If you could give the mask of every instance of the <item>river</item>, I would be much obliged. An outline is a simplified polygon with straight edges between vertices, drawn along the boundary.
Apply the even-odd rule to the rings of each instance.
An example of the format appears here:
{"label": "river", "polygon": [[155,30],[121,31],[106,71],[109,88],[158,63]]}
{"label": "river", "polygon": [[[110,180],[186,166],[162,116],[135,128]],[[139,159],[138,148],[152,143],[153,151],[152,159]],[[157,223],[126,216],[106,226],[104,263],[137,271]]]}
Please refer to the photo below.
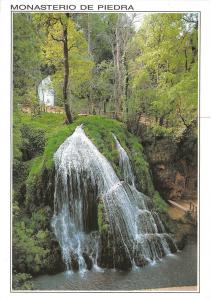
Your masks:
{"label": "river", "polygon": [[54,275],[43,275],[38,277],[33,280],[35,290],[45,290],[86,291],[84,290],[91,291],[135,291],[147,289],[161,288],[165,287],[188,286],[197,285],[197,244],[195,238],[190,238],[184,250],[175,254],[167,256],[160,261],[152,265],[148,265],[143,268],[139,268],[128,272],[110,270],[88,271],[83,274],[77,273],[70,273],[66,272]]}

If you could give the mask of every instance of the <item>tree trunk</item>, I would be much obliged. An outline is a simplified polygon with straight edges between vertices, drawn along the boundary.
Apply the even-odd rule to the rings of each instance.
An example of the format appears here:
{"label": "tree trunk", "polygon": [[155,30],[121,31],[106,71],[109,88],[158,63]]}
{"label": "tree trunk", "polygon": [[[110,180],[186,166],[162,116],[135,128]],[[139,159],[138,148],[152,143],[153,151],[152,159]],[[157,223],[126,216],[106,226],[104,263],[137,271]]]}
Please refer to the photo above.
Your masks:
{"label": "tree trunk", "polygon": [[121,88],[121,55],[120,44],[119,27],[119,18],[118,16],[118,20],[116,28],[116,67],[117,77],[116,75],[117,81],[117,87],[116,85],[117,91],[116,108],[116,113],[119,113],[121,110],[122,93]]}
{"label": "tree trunk", "polygon": [[67,30],[67,26],[65,23],[63,26],[63,44],[64,62],[64,78],[63,91],[63,95],[64,107],[68,123],[72,123],[73,122],[72,113],[71,115],[70,105],[68,102],[68,90],[69,73],[69,69],[68,52],[68,42],[67,37],[68,35]]}
{"label": "tree trunk", "polygon": [[87,34],[88,48],[88,54],[91,55],[91,28],[90,19],[90,15],[88,12],[87,17]]}
{"label": "tree trunk", "polygon": [[164,117],[162,115],[159,120],[159,125],[162,126],[164,125]]}
{"label": "tree trunk", "polygon": [[129,81],[128,66],[127,58],[126,55],[127,55],[125,52],[123,59],[124,68],[125,74],[125,79],[124,81],[125,85],[124,89],[125,93],[125,115],[127,121],[128,115],[128,93]]}
{"label": "tree trunk", "polygon": [[188,62],[187,53],[186,49],[184,50],[185,56],[185,69],[187,72],[188,68]]}
{"label": "tree trunk", "polygon": [[140,111],[138,114],[138,116],[136,121],[136,125],[135,134],[138,135],[139,133],[140,124],[141,116],[142,115]]}

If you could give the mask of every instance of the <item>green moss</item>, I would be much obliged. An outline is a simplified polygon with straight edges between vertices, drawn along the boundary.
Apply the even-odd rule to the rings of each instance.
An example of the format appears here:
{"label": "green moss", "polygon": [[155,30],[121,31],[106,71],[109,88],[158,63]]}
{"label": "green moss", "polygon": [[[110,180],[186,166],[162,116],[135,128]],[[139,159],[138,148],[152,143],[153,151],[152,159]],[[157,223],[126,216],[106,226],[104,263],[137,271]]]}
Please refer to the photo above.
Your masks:
{"label": "green moss", "polygon": [[98,207],[98,227],[100,232],[102,233],[106,233],[108,231],[109,225],[105,223],[103,215],[104,215],[104,207],[102,202],[99,202]]}
{"label": "green moss", "polygon": [[109,160],[118,176],[123,180],[119,165],[118,153],[116,149],[115,142],[112,134],[115,134],[121,144],[128,154],[132,164],[137,180],[137,185],[140,190],[150,196],[153,196],[154,190],[149,170],[149,166],[145,159],[142,146],[140,143],[138,138],[128,132],[124,124],[116,120],[110,119],[100,116],[90,116],[80,117],[75,120],[73,124],[67,125],[63,125],[64,115],[56,114],[50,114],[46,113],[36,118],[32,118],[29,116],[23,116],[22,121],[27,124],[30,122],[31,126],[44,130],[46,134],[46,146],[44,152],[41,156],[37,157],[31,161],[29,175],[27,181],[27,187],[28,191],[33,192],[33,187],[36,182],[37,175],[39,178],[41,173],[44,169],[52,169],[54,164],[53,161],[53,155],[60,145],[64,142],[66,138],[70,136],[78,125],[83,124],[85,132],[103,155]]}
{"label": "green moss", "polygon": [[132,137],[128,139],[128,143],[130,146],[128,153],[133,166],[134,172],[136,176],[136,184],[137,186],[141,191],[151,197],[154,193],[154,189],[150,172],[149,164],[148,163],[143,152],[142,146],[136,137],[132,136]]}
{"label": "green moss", "polygon": [[156,191],[153,196],[153,201],[155,205],[156,210],[160,213],[162,214],[166,214],[168,210],[168,205],[162,198],[158,192]]}

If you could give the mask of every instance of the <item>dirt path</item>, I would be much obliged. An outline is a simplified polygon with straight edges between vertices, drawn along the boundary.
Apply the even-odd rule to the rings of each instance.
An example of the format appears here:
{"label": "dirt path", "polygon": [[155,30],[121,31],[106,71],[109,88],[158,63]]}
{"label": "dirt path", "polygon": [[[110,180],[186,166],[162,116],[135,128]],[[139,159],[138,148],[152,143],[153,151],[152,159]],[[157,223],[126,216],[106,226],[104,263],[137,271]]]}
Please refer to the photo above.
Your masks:
{"label": "dirt path", "polygon": [[184,217],[185,213],[190,210],[190,201],[191,203],[191,207],[195,206],[194,207],[195,211],[197,207],[197,201],[195,200],[190,200],[182,199],[178,201],[175,201],[175,206],[172,200],[172,203],[168,203],[170,204],[168,211],[168,213],[171,219],[176,220],[178,220]]}

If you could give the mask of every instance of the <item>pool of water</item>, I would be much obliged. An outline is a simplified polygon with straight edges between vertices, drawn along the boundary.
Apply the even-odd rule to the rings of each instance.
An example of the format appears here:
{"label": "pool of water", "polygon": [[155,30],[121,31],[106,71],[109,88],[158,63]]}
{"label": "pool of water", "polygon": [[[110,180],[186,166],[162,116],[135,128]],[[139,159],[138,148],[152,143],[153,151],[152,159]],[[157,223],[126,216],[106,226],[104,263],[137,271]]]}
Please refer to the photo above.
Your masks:
{"label": "pool of water", "polygon": [[35,290],[47,290],[86,291],[96,290],[103,291],[136,291],[146,289],[151,289],[155,288],[197,285],[197,246],[196,239],[191,238],[183,251],[176,253],[177,254],[167,256],[160,261],[154,264],[145,266],[144,268],[138,268],[129,272],[118,271],[114,270],[98,270],[88,271],[83,274],[77,273],[66,272],[54,275],[43,275],[38,277],[33,280]]}

